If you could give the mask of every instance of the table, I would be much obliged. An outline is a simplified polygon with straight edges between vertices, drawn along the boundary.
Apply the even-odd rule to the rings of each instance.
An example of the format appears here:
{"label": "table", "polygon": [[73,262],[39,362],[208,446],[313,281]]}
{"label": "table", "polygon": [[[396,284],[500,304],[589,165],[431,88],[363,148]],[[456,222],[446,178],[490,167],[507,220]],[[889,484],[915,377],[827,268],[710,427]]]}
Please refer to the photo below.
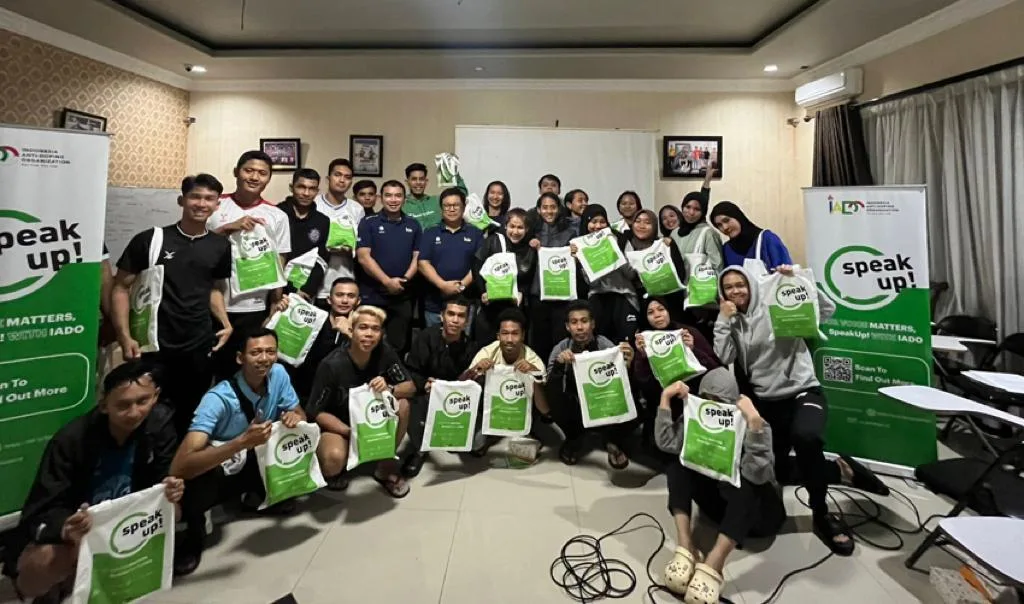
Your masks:
{"label": "table", "polygon": [[1021,548],[1024,543],[1024,520],[1015,518],[997,517],[953,517],[940,520],[939,529],[989,569],[1020,585],[1024,585],[1024,558]]}
{"label": "table", "polygon": [[981,339],[955,336],[937,335],[931,335],[933,351],[959,353],[965,353],[970,350],[964,344],[977,344],[991,346],[997,346],[996,341]]}
{"label": "table", "polygon": [[904,385],[879,388],[879,393],[909,405],[925,410],[941,414],[966,415],[978,416],[995,419],[1024,428],[1024,418],[991,407],[936,388],[919,385]]}
{"label": "table", "polygon": [[1011,394],[1024,395],[1024,376],[1013,373],[995,372],[971,370],[961,372],[961,376],[975,383],[989,388],[993,388]]}

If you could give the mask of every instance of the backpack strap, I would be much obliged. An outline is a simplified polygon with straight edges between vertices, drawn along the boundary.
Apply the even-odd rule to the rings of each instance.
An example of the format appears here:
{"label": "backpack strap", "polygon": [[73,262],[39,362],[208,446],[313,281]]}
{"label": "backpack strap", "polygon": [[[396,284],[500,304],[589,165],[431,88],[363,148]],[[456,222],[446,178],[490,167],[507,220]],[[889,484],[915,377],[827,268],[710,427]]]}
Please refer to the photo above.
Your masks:
{"label": "backpack strap", "polygon": [[[244,394],[239,385],[236,376],[232,376],[228,381],[239,402],[239,405],[248,422],[253,423],[256,417],[255,406],[253,402]],[[255,402],[256,406],[262,399],[262,397]]]}
{"label": "backpack strap", "polygon": [[756,249],[755,254],[755,259],[762,262],[761,252],[763,235],[765,231],[763,229],[759,234],[755,246]]}

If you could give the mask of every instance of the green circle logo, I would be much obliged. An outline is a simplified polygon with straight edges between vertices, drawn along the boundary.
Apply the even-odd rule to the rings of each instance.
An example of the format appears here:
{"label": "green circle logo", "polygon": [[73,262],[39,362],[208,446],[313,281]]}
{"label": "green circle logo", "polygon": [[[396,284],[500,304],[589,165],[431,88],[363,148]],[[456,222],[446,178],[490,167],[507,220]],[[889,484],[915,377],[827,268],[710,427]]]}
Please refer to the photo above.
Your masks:
{"label": "green circle logo", "polygon": [[294,466],[308,453],[312,450],[312,441],[306,434],[297,432],[289,432],[282,435],[274,451],[274,454],[277,465],[284,467]]}
{"label": "green circle logo", "polygon": [[569,269],[569,264],[568,259],[564,256],[554,256],[548,259],[548,270],[553,273],[559,273]]}
{"label": "green circle logo", "polygon": [[673,346],[677,344],[679,340],[679,335],[675,332],[667,331],[669,332],[653,332],[654,334],[651,338],[649,343],[652,353],[656,356],[663,356],[669,352]]}
{"label": "green circle logo", "polygon": [[378,428],[382,426],[387,422],[389,414],[387,402],[381,398],[374,398],[369,400],[364,408],[364,413],[365,423],[372,428]]}
{"label": "green circle logo", "polygon": [[158,529],[162,528],[159,522],[142,511],[128,515],[116,524],[110,535],[109,548],[116,557],[128,557],[144,546]]}
{"label": "green circle logo", "polygon": [[499,389],[501,400],[506,403],[514,404],[526,397],[526,386],[522,381],[513,379],[503,381]]}
{"label": "green circle logo", "polygon": [[705,401],[698,406],[697,418],[701,426],[708,432],[713,433],[717,433],[732,427],[735,421],[734,416],[735,406],[731,405],[723,404],[712,401]]}
{"label": "green circle logo", "polygon": [[454,418],[470,411],[471,405],[471,398],[468,394],[464,394],[460,392],[450,392],[444,400],[442,407],[442,411],[447,415]]}
{"label": "green circle logo", "polygon": [[825,262],[823,280],[819,287],[838,304],[856,310],[874,310],[886,306],[894,300],[898,295],[895,289],[883,289],[882,285],[888,283],[901,272],[891,259],[883,252],[873,247],[865,245],[854,245],[841,248],[832,253]]}
{"label": "green circle logo", "polygon": [[781,307],[788,310],[794,309],[807,302],[810,301],[810,293],[807,287],[793,279],[784,279],[775,291],[776,303]]}
{"label": "green circle logo", "polygon": [[607,362],[597,361],[589,365],[588,372],[589,380],[594,384],[598,386],[602,386],[608,383],[613,379],[618,376],[618,371],[615,362]]}

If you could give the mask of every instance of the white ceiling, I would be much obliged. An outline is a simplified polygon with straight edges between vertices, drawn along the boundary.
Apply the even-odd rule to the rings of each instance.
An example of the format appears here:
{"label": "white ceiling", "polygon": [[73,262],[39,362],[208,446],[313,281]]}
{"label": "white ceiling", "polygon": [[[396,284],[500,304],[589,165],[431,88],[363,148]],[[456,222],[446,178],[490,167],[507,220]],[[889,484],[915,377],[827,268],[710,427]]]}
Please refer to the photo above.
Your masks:
{"label": "white ceiling", "polygon": [[[800,74],[803,67],[817,66],[952,5],[956,0],[637,0],[631,3],[623,0],[61,0],[0,0],[0,7],[185,77],[184,64],[203,64],[209,71],[203,76],[190,75],[194,80],[309,79],[385,79],[508,78],[549,80],[610,79],[787,79]],[[778,64],[779,72],[769,75],[762,72],[765,64]]]}

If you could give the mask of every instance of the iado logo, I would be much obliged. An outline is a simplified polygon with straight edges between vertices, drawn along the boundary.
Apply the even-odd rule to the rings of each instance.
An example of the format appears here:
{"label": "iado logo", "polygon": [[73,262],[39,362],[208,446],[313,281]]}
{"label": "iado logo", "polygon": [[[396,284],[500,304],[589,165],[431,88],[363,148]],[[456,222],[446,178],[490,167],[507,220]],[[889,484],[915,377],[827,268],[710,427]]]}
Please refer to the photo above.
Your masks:
{"label": "iado logo", "polygon": [[366,406],[364,412],[365,422],[372,428],[378,428],[384,425],[388,421],[389,417],[395,415],[395,413],[388,399],[382,399],[376,398],[369,401]]}
{"label": "iado logo", "polygon": [[643,258],[643,265],[646,271],[652,272],[662,268],[667,262],[665,251],[659,251],[654,253],[649,254]]}
{"label": "iado logo", "polygon": [[526,397],[526,386],[522,381],[509,379],[503,382],[500,387],[500,398],[505,402],[511,404],[516,404]]}
{"label": "iado logo", "polygon": [[854,245],[838,249],[825,261],[823,290],[840,305],[856,310],[873,310],[886,306],[894,300],[904,288],[917,288],[912,258],[901,254],[890,256],[875,248],[864,245]]}
{"label": "iado logo", "polygon": [[722,404],[711,401],[706,401],[699,406],[697,416],[702,427],[709,432],[715,433],[732,428],[735,422],[735,407],[731,405]]}
{"label": "iado logo", "polygon": [[20,157],[20,151],[16,147],[4,145],[0,147],[0,165],[6,164],[7,165],[14,165]]}
{"label": "iado logo", "polygon": [[471,403],[471,396],[459,392],[450,392],[443,402],[443,412],[450,417],[457,417],[470,411]]}
{"label": "iado logo", "polygon": [[776,302],[784,309],[793,309],[810,301],[810,293],[807,287],[803,284],[798,282],[794,279],[786,279],[779,285],[775,291]]}
{"label": "iado logo", "polygon": [[569,260],[564,256],[552,256],[548,262],[548,270],[553,273],[560,273],[569,269]]}
{"label": "iado logo", "polygon": [[304,456],[313,451],[312,439],[307,434],[301,433],[287,433],[282,435],[274,452],[275,458],[278,465],[285,467],[293,466],[303,459]]}
{"label": "iado logo", "polygon": [[154,536],[163,532],[164,526],[163,510],[158,510],[150,514],[143,512],[134,513],[124,518],[116,524],[110,535],[109,546],[112,553],[118,557],[127,557],[138,551]]}
{"label": "iado logo", "polygon": [[594,384],[600,386],[607,384],[613,379],[618,376],[617,368],[615,362],[603,362],[599,361],[591,364],[588,368],[588,373],[590,381]]}
{"label": "iado logo", "polygon": [[61,219],[55,224],[43,224],[39,218],[26,212],[3,208],[0,212],[0,257],[4,258],[5,271],[0,278],[0,302],[16,299],[39,289],[52,279],[62,266],[83,262],[81,236],[78,231],[79,223]]}
{"label": "iado logo", "polygon": [[317,313],[315,309],[307,305],[294,305],[289,312],[289,320],[292,324],[302,326],[311,327],[315,325],[317,317]]}
{"label": "iado logo", "polygon": [[268,238],[264,235],[254,230],[252,231],[243,231],[240,235],[240,250],[243,258],[250,259],[256,258],[270,251],[271,247]]}
{"label": "iado logo", "polygon": [[856,214],[866,207],[864,201],[852,200],[835,200],[833,196],[828,196],[829,212],[833,214],[851,215]]}
{"label": "iado logo", "polygon": [[668,353],[679,341],[679,337],[676,332],[655,332],[655,334],[651,339],[649,344],[652,352],[655,356],[662,356]]}

